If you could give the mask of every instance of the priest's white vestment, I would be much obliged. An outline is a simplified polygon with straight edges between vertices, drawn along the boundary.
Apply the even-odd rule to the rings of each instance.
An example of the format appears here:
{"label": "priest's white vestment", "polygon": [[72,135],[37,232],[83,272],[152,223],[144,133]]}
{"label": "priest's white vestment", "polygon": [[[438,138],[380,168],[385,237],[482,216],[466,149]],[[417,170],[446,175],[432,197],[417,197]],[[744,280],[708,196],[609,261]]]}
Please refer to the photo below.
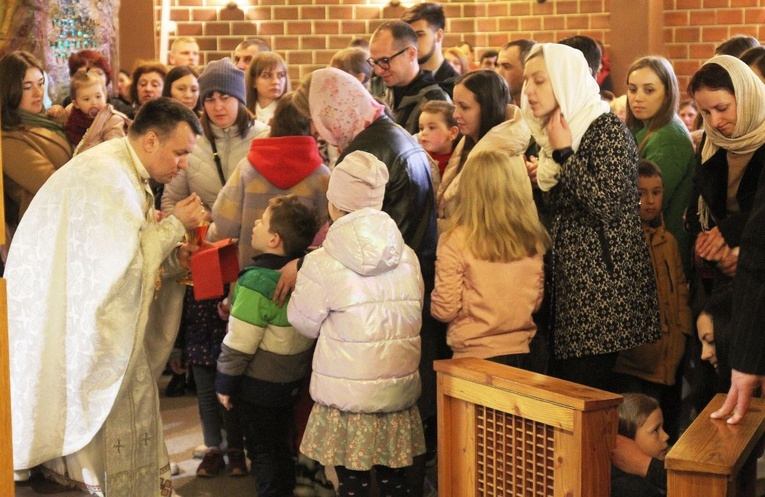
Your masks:
{"label": "priest's white vestment", "polygon": [[174,215],[156,222],[148,173],[126,138],[111,140],[81,154],[62,167],[40,188],[14,236],[5,272],[8,283],[8,301],[14,470],[19,474],[41,464],[48,475],[108,497],[146,497],[170,495],[171,487],[168,459],[163,440],[155,371],[167,359],[174,337],[171,325],[163,328],[150,323],[161,320],[155,309],[170,294],[178,301],[178,286],[171,282],[180,271],[174,250],[186,230]]}

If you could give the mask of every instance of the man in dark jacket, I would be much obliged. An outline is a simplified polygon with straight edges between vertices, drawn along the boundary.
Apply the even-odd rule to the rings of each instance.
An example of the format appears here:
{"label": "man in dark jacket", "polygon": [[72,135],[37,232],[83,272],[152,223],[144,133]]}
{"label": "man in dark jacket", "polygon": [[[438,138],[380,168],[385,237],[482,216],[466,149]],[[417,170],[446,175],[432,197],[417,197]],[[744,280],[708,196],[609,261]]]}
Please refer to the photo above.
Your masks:
{"label": "man in dark jacket", "polygon": [[442,47],[446,20],[443,7],[437,3],[426,2],[415,5],[407,9],[400,19],[412,27],[416,34],[418,42],[418,62],[421,68],[432,73],[434,79],[448,95],[452,97],[454,84],[460,75],[443,56]]}
{"label": "man in dark jacket", "polygon": [[374,68],[375,75],[383,81],[384,87],[373,88],[373,94],[382,98],[394,114],[395,122],[412,134],[419,132],[419,117],[421,105],[430,100],[441,100],[450,101],[449,96],[436,82],[430,72],[421,70],[418,62],[417,35],[410,25],[402,21],[390,21],[382,24],[372,35],[369,50],[371,57],[367,60]]}

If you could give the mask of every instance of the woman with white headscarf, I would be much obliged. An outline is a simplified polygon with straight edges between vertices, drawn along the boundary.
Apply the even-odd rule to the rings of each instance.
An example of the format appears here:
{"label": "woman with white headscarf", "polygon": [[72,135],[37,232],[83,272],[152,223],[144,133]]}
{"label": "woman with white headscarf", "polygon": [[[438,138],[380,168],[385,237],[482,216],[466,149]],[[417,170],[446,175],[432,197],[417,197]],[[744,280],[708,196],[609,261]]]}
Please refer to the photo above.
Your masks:
{"label": "woman with white headscarf", "polygon": [[[692,77],[687,90],[697,104],[703,119],[703,134],[700,145],[700,159],[694,180],[694,194],[686,212],[687,225],[692,237],[696,236],[694,251],[697,268],[696,284],[692,289],[692,300],[703,304],[705,309],[727,296],[733,287],[733,320],[726,326],[715,326],[714,338],[718,346],[718,374],[721,370],[733,384],[729,398],[736,399],[743,373],[759,372],[758,356],[762,321],[762,307],[756,298],[761,295],[762,263],[761,243],[751,236],[756,230],[757,194],[765,159],[765,86],[747,65],[735,57],[722,55],[708,60]],[[719,344],[727,344],[728,356],[719,353]],[[738,422],[745,411],[737,408],[733,418]],[[742,244],[748,246],[739,262],[739,248]],[[750,232],[747,245],[745,225]],[[730,410],[728,405],[722,413]]]}
{"label": "woman with white headscarf", "polygon": [[531,51],[525,65],[525,84],[522,99],[522,111],[540,148],[537,178],[539,187],[548,193],[552,212],[553,263],[554,351],[557,361],[557,374],[564,379],[605,389],[611,387],[611,372],[619,351],[657,340],[661,335],[654,277],[638,215],[637,166],[638,157],[635,142],[626,127],[600,98],[598,85],[590,74],[582,52],[560,44],[538,44]]}
{"label": "woman with white headscarf", "polygon": [[730,282],[736,271],[740,238],[753,206],[759,178],[765,161],[765,85],[748,66],[735,57],[720,55],[709,60],[694,74],[687,89],[699,107],[703,120],[704,136],[701,143],[701,160],[695,178],[695,192],[686,215],[691,234],[697,236],[694,251],[697,257],[708,263],[702,266],[715,268],[706,274],[713,280],[712,287],[718,288]]}

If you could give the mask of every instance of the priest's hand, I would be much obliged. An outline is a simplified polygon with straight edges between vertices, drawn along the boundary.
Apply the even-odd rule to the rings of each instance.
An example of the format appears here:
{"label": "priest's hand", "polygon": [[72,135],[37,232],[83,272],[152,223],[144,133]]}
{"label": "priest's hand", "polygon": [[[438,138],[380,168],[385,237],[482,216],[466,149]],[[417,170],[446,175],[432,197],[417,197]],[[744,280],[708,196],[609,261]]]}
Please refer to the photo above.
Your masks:
{"label": "priest's hand", "polygon": [[192,193],[190,196],[177,202],[172,214],[182,222],[186,230],[192,230],[209,218],[208,213],[203,204],[200,198],[196,193]]}
{"label": "priest's hand", "polygon": [[181,267],[187,270],[191,270],[190,262],[192,255],[200,249],[200,245],[186,242],[182,244],[178,247],[177,256],[178,262]]}
{"label": "priest's hand", "polygon": [[221,394],[216,392],[217,397],[219,401],[224,407],[227,410],[231,410],[233,406],[232,405],[230,400],[230,396],[228,395]]}

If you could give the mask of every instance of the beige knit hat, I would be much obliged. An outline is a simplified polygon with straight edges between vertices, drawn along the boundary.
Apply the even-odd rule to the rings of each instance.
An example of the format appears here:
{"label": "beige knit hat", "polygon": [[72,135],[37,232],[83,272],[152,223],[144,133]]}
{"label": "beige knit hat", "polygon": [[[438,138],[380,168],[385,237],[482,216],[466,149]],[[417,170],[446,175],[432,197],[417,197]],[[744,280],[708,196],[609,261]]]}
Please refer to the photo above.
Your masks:
{"label": "beige knit hat", "polygon": [[352,212],[365,208],[381,209],[385,191],[385,187],[389,178],[387,166],[373,155],[363,151],[354,151],[347,155],[342,162],[338,163],[333,170],[330,178],[327,193],[328,200],[338,208],[347,212]]}

